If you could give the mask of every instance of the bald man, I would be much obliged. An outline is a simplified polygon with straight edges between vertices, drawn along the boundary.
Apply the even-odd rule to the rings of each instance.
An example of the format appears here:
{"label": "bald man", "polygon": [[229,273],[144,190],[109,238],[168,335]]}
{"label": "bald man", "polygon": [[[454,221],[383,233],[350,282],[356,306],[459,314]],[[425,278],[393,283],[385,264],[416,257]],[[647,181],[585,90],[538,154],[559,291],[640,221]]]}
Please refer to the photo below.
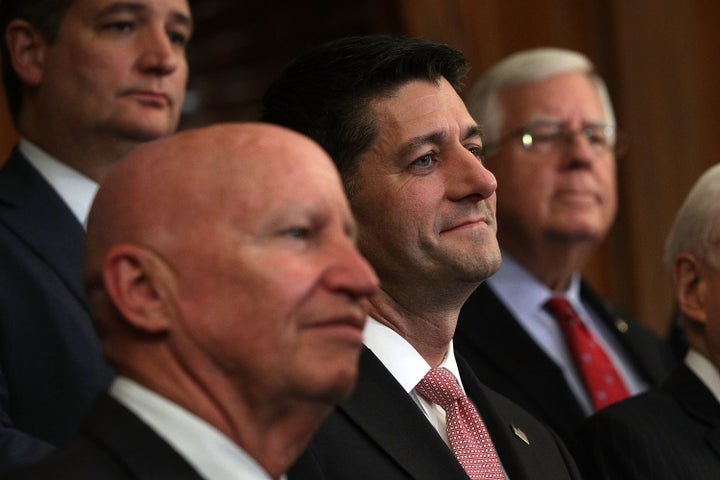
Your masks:
{"label": "bald man", "polygon": [[63,447],[45,461],[14,478],[105,478],[260,479],[281,478],[336,403],[348,395],[355,381],[365,319],[363,300],[377,290],[376,274],[355,249],[355,225],[338,176],[330,159],[318,145],[301,135],[279,127],[259,124],[226,124],[185,132],[138,148],[114,169],[99,191],[90,215],[86,247],[86,284],[94,319],[108,360],[120,375],[95,405],[77,439]]}

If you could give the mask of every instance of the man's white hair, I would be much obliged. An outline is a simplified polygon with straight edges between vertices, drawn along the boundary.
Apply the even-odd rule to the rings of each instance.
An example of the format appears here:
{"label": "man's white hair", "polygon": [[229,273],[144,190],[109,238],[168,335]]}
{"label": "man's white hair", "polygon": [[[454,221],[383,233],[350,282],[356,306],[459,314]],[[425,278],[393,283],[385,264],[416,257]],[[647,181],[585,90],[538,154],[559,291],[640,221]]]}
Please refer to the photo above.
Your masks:
{"label": "man's white hair", "polygon": [[504,89],[538,82],[557,75],[572,72],[581,72],[586,74],[597,91],[604,111],[605,121],[608,125],[615,126],[615,116],[605,82],[595,71],[595,67],[586,56],[574,51],[556,48],[538,48],[514,53],[495,65],[476,82],[466,98],[467,107],[483,130],[487,142],[498,141],[504,113],[497,94]]}
{"label": "man's white hair", "polygon": [[664,261],[666,267],[670,272],[676,258],[683,253],[691,253],[707,265],[714,268],[720,268],[720,263],[715,253],[715,248],[720,242],[720,164],[716,164],[705,172],[694,185],[677,213],[673,224],[665,242]]}

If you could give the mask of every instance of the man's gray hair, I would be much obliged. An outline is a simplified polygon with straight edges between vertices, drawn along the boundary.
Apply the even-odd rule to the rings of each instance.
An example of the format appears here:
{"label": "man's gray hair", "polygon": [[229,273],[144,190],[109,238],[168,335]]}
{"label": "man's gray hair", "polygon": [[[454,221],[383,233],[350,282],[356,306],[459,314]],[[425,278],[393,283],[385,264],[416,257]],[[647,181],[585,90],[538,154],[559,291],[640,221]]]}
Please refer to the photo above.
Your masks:
{"label": "man's gray hair", "polygon": [[715,248],[720,242],[719,230],[720,222],[720,164],[716,164],[705,172],[694,185],[677,213],[673,224],[665,242],[664,261],[666,267],[670,272],[676,258],[682,253],[691,253],[707,265],[714,268],[720,268],[720,263],[714,252]]}
{"label": "man's gray hair", "polygon": [[615,126],[615,117],[606,84],[600,76],[595,73],[595,67],[587,57],[577,52],[556,48],[538,48],[514,53],[495,65],[476,82],[466,98],[467,107],[483,130],[487,141],[493,142],[498,140],[504,113],[497,94],[504,89],[538,82],[557,75],[572,72],[581,72],[586,74],[598,93],[605,115],[605,122],[609,125]]}

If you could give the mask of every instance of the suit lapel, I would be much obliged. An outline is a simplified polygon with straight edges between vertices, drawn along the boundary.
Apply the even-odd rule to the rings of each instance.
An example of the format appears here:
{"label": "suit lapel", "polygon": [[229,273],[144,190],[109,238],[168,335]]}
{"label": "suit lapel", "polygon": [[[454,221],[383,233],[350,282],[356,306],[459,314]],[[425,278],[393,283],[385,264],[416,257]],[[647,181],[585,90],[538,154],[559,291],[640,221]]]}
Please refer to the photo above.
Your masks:
{"label": "suit lapel", "polygon": [[[526,397],[532,399],[538,410],[543,412],[545,418],[554,425],[562,425],[580,422],[584,415],[567,385],[560,369],[545,353],[527,333],[487,285],[481,284],[463,307],[463,311],[458,328],[464,338],[460,340],[468,343],[468,348],[482,352],[492,366],[523,389]],[[548,390],[548,384],[562,387]]]}
{"label": "suit lapel", "polygon": [[670,394],[688,412],[689,416],[706,425],[709,430],[706,439],[712,450],[720,457],[720,405],[718,401],[702,382],[684,363],[676,369],[661,388]]}
{"label": "suit lapel", "polygon": [[530,477],[524,468],[518,453],[518,447],[528,447],[523,442],[532,440],[524,436],[523,425],[511,425],[502,420],[496,407],[492,404],[485,386],[481,384],[467,363],[460,356],[456,356],[459,369],[464,387],[468,396],[474,403],[490,435],[499,457],[509,478],[516,480],[522,480]]}
{"label": "suit lapel", "polygon": [[86,309],[88,308],[83,289],[82,274],[84,230],[80,223],[55,191],[16,149],[0,171],[0,222],[17,235],[33,252],[53,269]]}
{"label": "suit lapel", "polygon": [[384,451],[413,478],[418,480],[455,479],[467,479],[466,474],[450,450],[411,398],[371,351],[364,347],[360,362],[360,372],[355,391],[349,399],[339,406],[339,412],[345,415],[362,430]]}
{"label": "suit lapel", "polygon": [[151,429],[117,401],[106,394],[102,394],[91,411],[83,427],[83,431],[112,452],[115,459],[123,464],[131,472],[134,478],[145,480],[167,479],[202,480],[201,476],[173,449]]}
{"label": "suit lapel", "polygon": [[642,327],[634,322],[628,322],[605,302],[583,281],[581,285],[581,296],[584,302],[588,303],[624,347],[624,351],[630,356],[634,366],[639,374],[652,386],[660,385],[665,379],[669,365],[662,366],[657,359],[650,358],[649,353],[655,352],[655,348],[649,349],[646,334],[651,336],[650,332],[641,331]]}

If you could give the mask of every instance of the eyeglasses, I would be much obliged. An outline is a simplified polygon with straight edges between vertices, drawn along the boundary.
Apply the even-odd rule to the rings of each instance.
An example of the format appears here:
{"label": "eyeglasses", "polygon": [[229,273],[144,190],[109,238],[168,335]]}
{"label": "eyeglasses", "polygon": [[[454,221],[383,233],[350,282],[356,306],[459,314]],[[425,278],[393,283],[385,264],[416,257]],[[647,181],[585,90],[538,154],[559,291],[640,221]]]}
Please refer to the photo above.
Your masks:
{"label": "eyeglasses", "polygon": [[594,155],[598,155],[611,152],[620,157],[626,153],[628,145],[627,137],[613,126],[598,124],[588,124],[579,129],[570,129],[563,123],[551,121],[538,121],[510,132],[496,142],[489,142],[483,146],[484,157],[489,157],[495,154],[501,146],[516,138],[520,139],[521,145],[525,150],[535,153],[546,153],[555,152],[572,145],[575,140],[575,136],[579,134],[585,139]]}

